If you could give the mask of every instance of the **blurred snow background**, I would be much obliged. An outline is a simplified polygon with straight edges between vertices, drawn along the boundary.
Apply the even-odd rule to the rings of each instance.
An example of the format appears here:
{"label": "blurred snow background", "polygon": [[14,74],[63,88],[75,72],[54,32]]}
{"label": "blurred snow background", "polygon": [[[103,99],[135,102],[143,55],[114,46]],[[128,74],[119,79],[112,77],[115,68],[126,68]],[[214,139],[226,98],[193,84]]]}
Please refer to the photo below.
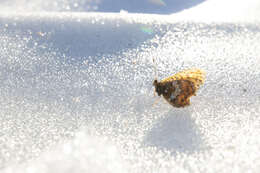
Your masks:
{"label": "blurred snow background", "polygon": [[[241,1],[243,0],[173,1],[152,0],[148,1],[90,1],[86,0],[70,1],[32,1],[2,0],[0,7],[0,161],[1,172],[9,173],[16,172],[36,173],[69,172],[213,172],[260,172],[260,91],[259,87],[260,79],[260,33],[259,12],[260,4],[257,0]],[[186,68],[197,67],[207,71],[206,83],[199,91],[198,96],[192,98],[191,106],[183,109],[173,108],[162,99],[157,103],[153,93],[154,65],[151,59],[155,57],[160,79],[166,77]]]}
{"label": "blurred snow background", "polygon": [[120,12],[121,10],[128,11],[134,13],[149,13],[164,14],[168,14],[182,10],[194,6],[206,0],[145,0],[73,0],[15,0],[1,0],[1,11],[16,11],[29,12],[27,11],[33,12],[37,11],[54,12],[52,11],[59,12],[64,11],[73,12]]}

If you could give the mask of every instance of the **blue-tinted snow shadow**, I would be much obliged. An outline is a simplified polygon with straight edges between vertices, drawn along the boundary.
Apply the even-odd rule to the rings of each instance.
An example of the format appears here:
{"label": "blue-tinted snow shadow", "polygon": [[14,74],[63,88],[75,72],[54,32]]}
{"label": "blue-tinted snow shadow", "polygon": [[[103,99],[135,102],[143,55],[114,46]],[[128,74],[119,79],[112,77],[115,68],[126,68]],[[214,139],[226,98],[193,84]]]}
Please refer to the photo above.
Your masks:
{"label": "blue-tinted snow shadow", "polygon": [[152,38],[156,35],[156,31],[151,26],[147,26],[143,24],[132,24],[120,19],[98,19],[94,17],[89,17],[84,15],[82,16],[76,16],[60,18],[58,16],[53,18],[49,17],[27,17],[19,19],[5,18],[0,18],[0,29],[5,34],[10,37],[14,37],[22,39],[27,38],[27,47],[34,49],[39,53],[48,52],[52,51],[57,53],[57,57],[62,57],[71,62],[82,62],[85,60],[89,60],[89,57],[97,57],[99,58],[105,55],[113,54],[138,47],[146,41]]}
{"label": "blue-tinted snow shadow", "polygon": [[143,13],[164,14],[169,14],[193,7],[205,1],[206,0],[69,0],[65,1],[55,0],[47,0],[43,2],[40,1],[35,3],[33,0],[29,0],[22,2],[18,4],[15,0],[2,0],[0,10],[4,10],[8,9],[10,10],[35,11],[46,11],[51,12],[55,11],[78,12],[87,12],[91,11],[100,12],[118,12],[121,10],[125,10],[132,13]]}
{"label": "blue-tinted snow shadow", "polygon": [[185,9],[190,8],[199,4],[205,1],[206,0],[103,0],[98,6],[98,10],[96,11],[103,12],[118,12],[121,10],[125,10],[132,13],[145,13],[164,14],[169,14],[184,10]]}
{"label": "blue-tinted snow shadow", "polygon": [[187,110],[172,110],[167,113],[162,120],[155,124],[151,131],[149,132],[145,138],[144,143],[145,146],[151,146],[156,147],[160,149],[164,149],[168,150],[172,153],[180,152],[191,153],[200,150],[205,146],[202,138],[202,134],[196,125],[195,119],[191,117],[191,113]]}

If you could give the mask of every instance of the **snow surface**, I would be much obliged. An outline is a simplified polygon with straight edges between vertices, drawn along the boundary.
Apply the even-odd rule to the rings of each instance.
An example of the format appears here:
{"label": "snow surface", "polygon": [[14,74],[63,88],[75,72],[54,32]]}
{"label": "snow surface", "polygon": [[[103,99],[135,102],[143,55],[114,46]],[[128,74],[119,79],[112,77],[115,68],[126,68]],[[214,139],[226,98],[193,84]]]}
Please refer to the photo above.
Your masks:
{"label": "snow surface", "polygon": [[123,10],[133,13],[146,13],[165,14],[169,14],[180,11],[185,9],[190,8],[201,3],[206,0],[1,0],[0,11],[17,12],[17,11],[22,12],[37,12],[41,11],[53,12],[53,11],[58,12],[64,11],[73,12],[84,12],[89,11],[96,12],[119,12]]}
{"label": "snow surface", "polygon": [[[21,10],[22,6],[15,7],[9,4],[1,7],[17,10],[15,14],[2,10],[0,17],[0,158],[1,173],[31,173],[112,172],[127,173],[147,172],[151,173],[176,172],[180,173],[193,172],[236,172],[240,173],[249,172],[256,173],[260,171],[260,87],[260,24],[258,11],[260,3],[250,0],[242,14],[237,15],[238,7],[243,7],[242,0],[236,3],[232,0],[227,3],[223,1],[209,0],[195,7],[176,14],[167,15],[119,13],[110,13],[34,12],[26,13]],[[152,83],[155,77],[153,58],[155,59],[160,79],[166,77],[186,68],[195,67],[205,70],[207,74],[205,83],[199,91],[196,97],[192,97],[191,106],[183,109],[174,108],[165,101],[154,96]],[[218,16],[217,8],[225,6],[227,18]],[[203,17],[203,11],[214,17],[210,18]],[[34,8],[44,6],[40,3]],[[191,19],[186,16],[192,14]]]}

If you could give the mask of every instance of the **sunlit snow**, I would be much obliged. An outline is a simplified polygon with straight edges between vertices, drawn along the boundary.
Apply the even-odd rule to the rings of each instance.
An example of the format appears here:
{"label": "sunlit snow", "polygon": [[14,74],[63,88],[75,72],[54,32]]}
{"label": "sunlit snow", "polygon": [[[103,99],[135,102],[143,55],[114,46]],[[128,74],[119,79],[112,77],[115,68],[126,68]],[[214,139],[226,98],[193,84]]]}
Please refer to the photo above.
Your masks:
{"label": "sunlit snow", "polygon": [[[218,16],[216,9],[222,6],[235,13],[239,9],[233,0],[228,2],[213,0],[198,3],[191,8],[184,4],[187,10],[169,15],[120,13],[103,13],[99,11],[95,13],[73,12],[71,1],[66,1],[71,9],[67,11],[60,7],[65,4],[57,0],[52,2],[59,4],[57,8],[39,1],[31,4],[38,12],[28,11],[28,4],[24,8],[19,4],[17,8],[5,0],[0,13],[0,159],[1,173],[43,173],[100,172],[131,173],[144,172],[151,173],[176,172],[180,173],[193,172],[236,172],[240,173],[260,171],[260,61],[260,22],[256,16],[260,17],[257,9],[260,5],[257,1],[251,0],[241,15],[232,15],[228,18]],[[206,81],[195,96],[191,98],[191,106],[183,108],[175,108],[168,104],[164,99],[154,95],[153,81],[155,77],[155,65],[158,71],[158,78],[163,79],[181,70],[193,67],[203,69],[206,73]],[[77,1],[77,10],[84,4],[102,3],[102,1]],[[165,7],[168,1],[151,1]],[[203,11],[217,18],[203,18]],[[18,11],[9,11],[4,9],[13,9]],[[239,7],[244,6],[239,0]],[[194,14],[189,19],[187,14]]]}

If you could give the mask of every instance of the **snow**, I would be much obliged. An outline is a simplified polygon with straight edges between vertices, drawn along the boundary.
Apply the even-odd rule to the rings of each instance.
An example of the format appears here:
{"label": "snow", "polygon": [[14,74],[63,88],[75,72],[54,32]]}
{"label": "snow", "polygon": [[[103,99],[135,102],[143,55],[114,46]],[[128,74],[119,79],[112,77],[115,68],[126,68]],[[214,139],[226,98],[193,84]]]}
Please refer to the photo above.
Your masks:
{"label": "snow", "polygon": [[24,12],[37,12],[41,11],[53,12],[53,11],[58,12],[64,11],[73,12],[114,12],[118,13],[122,10],[127,11],[133,13],[142,13],[165,14],[169,14],[180,11],[184,9],[190,8],[206,0],[2,0],[0,8],[1,11],[6,11],[11,12],[15,11]]}
{"label": "snow", "polygon": [[[231,0],[227,1],[208,0],[202,3],[198,0],[191,9],[188,1],[178,5],[184,7],[183,11],[172,9],[172,15],[144,14],[145,10],[140,14],[132,14],[130,9],[121,8],[119,3],[109,12],[122,11],[118,13],[103,13],[101,8],[90,13],[82,12],[83,4],[103,7],[102,1],[66,1],[62,2],[58,1],[35,1],[24,6],[22,1],[3,1],[0,16],[0,157],[1,172],[8,173],[22,172],[26,173],[107,172],[147,172],[151,173],[176,172],[182,173],[191,172],[239,172],[260,172],[260,91],[259,87],[260,41],[259,2],[251,0],[246,3]],[[192,97],[190,106],[185,108],[174,108],[161,98],[154,97],[154,89],[152,85],[155,75],[154,64],[157,68],[159,80],[187,68],[196,67],[206,71],[206,80],[196,96]],[[166,7],[169,1],[155,1]],[[77,9],[72,8],[75,3],[79,4]],[[123,5],[127,8],[128,2],[124,1]],[[17,6],[9,2],[20,2]],[[144,6],[135,9],[140,12]],[[221,8],[223,13],[218,13]]]}
{"label": "snow", "polygon": [[250,21],[251,23],[258,21],[259,23],[260,9],[259,1],[255,0],[248,0],[245,4],[244,0],[208,0],[203,3],[199,4],[196,8],[193,8],[189,10],[185,10],[180,14],[180,18],[183,19],[204,22],[212,21],[217,22],[215,21],[222,22],[241,22],[246,23]]}

